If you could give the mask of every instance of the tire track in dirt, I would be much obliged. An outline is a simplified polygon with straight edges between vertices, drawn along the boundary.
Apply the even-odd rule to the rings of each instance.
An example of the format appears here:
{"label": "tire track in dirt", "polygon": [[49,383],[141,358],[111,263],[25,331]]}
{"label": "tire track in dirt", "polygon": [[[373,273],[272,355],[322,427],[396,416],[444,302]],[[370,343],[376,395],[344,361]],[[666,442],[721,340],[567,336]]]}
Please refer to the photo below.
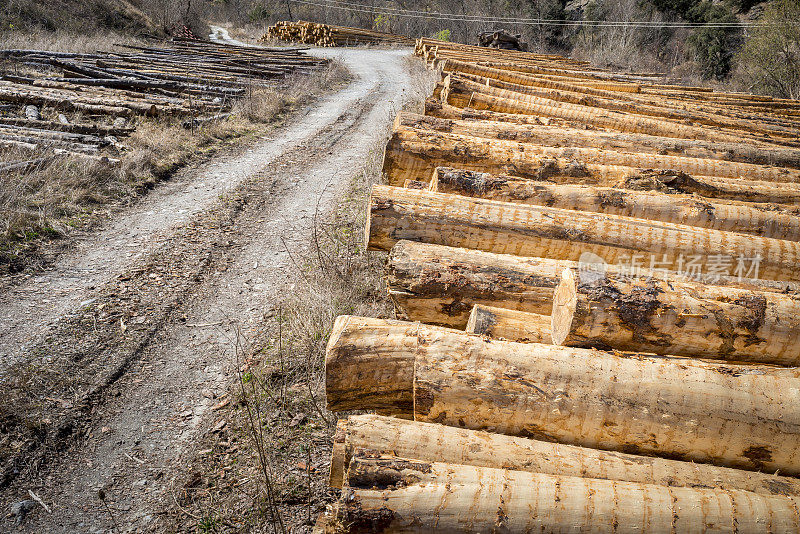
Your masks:
{"label": "tire track in dirt", "polygon": [[[291,262],[286,247],[303,247],[309,242],[316,210],[327,213],[336,197],[362,167],[374,145],[375,133],[383,132],[410,86],[402,51],[325,50],[340,57],[358,78],[347,88],[313,105],[310,111],[269,141],[261,142],[237,157],[209,164],[164,187],[84,244],[54,270],[0,298],[0,346],[4,355],[41,364],[42,380],[63,380],[72,397],[54,399],[52,422],[41,445],[53,465],[35,482],[18,475],[6,492],[6,503],[26,498],[27,489],[33,489],[54,509],[51,515],[38,510],[21,527],[30,532],[107,532],[113,526],[96,493],[102,488],[123,531],[148,532],[158,527],[156,512],[169,496],[164,493],[175,471],[169,468],[185,452],[230,379],[236,331],[248,333],[271,307],[286,280]],[[47,362],[74,365],[71,377],[50,377]],[[65,451],[58,451],[59,437],[67,435],[76,443]],[[213,202],[224,191],[230,193],[231,201]],[[32,470],[22,462],[17,468],[24,474]],[[37,335],[19,334],[20,329],[34,329]]]}

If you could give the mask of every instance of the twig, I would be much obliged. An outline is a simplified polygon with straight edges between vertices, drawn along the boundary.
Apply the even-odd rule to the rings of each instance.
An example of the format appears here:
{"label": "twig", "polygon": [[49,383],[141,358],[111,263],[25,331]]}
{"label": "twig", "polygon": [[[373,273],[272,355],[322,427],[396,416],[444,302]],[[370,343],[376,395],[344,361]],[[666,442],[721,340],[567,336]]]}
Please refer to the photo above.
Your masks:
{"label": "twig", "polygon": [[122,532],[118,525],[112,511],[108,505],[106,501],[106,497],[105,493],[103,489],[99,489],[97,493],[99,497],[110,517],[115,530],[118,532]]}
{"label": "twig", "polygon": [[124,456],[125,456],[131,460],[136,462],[142,465],[146,463],[145,461],[132,456],[126,452],[123,452]]}
{"label": "twig", "polygon": [[51,509],[43,501],[40,497],[36,495],[33,491],[29,489],[28,492],[32,499],[34,500],[42,506],[48,513],[52,513]]}

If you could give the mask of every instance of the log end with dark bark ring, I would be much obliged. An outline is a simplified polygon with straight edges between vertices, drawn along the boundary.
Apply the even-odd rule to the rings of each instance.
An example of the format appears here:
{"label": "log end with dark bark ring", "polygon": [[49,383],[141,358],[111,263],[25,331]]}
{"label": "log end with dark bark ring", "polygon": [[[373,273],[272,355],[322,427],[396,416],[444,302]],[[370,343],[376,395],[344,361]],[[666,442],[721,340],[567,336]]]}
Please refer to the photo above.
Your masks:
{"label": "log end with dark bark ring", "polygon": [[553,306],[551,318],[551,328],[552,344],[562,346],[570,332],[577,305],[577,282],[572,269],[567,268],[563,271],[561,280],[555,290],[553,300]]}

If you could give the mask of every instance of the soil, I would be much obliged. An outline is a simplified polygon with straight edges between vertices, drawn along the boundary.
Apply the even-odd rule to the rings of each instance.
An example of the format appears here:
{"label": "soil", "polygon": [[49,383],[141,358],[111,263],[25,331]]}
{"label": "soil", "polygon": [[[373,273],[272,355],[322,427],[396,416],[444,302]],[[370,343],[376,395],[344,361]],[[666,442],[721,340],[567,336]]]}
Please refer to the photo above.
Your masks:
{"label": "soil", "polygon": [[[315,219],[328,213],[374,149],[376,132],[384,132],[412,88],[406,65],[408,50],[323,49],[311,53],[341,59],[355,77],[347,87],[316,102],[275,132],[242,150],[183,171],[107,223],[102,229],[79,239],[74,248],[46,272],[21,280],[0,294],[0,388],[11,393],[0,403],[0,430],[11,437],[9,461],[2,467],[0,532],[147,532],[163,530],[158,514],[172,498],[168,489],[180,472],[181,458],[191,452],[201,428],[226,424],[215,409],[227,404],[226,391],[235,372],[236,343],[257,336],[257,327],[284,292],[291,289],[291,266],[297,251],[309,246]],[[30,489],[50,510],[37,503],[18,525],[9,512],[11,504],[31,498]]]}

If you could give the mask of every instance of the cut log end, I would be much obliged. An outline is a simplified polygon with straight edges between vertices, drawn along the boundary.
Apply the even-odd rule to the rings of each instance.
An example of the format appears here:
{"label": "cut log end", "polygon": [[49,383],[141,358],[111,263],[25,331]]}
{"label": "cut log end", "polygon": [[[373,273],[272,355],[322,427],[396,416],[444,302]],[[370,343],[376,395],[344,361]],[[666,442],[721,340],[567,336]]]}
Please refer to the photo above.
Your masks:
{"label": "cut log end", "polygon": [[329,477],[329,483],[332,488],[341,489],[343,485],[347,460],[346,445],[347,423],[347,419],[340,419],[337,424],[337,428],[334,436],[331,457]]}
{"label": "cut log end", "polygon": [[571,329],[573,319],[577,304],[577,290],[575,276],[572,269],[565,269],[562,273],[562,278],[554,293],[553,306],[551,318],[551,328],[552,344],[562,346],[568,335]]}

